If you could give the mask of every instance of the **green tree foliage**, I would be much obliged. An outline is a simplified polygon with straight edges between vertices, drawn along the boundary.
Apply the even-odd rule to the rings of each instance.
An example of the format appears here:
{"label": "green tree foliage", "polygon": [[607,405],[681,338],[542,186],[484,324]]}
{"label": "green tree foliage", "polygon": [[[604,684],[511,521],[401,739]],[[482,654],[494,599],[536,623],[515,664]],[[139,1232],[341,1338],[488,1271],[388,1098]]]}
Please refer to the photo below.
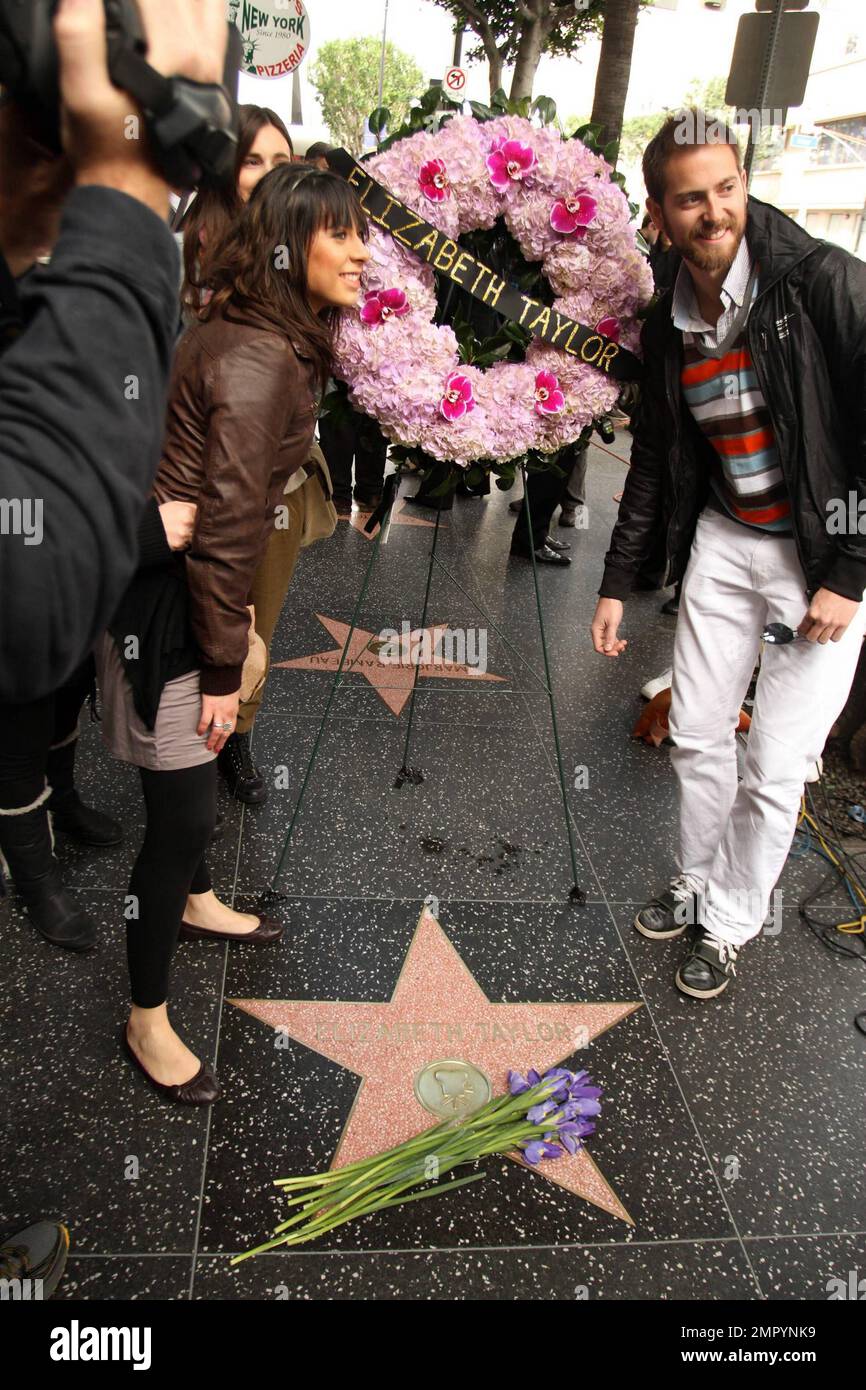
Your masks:
{"label": "green tree foliage", "polygon": [[[324,120],[335,143],[357,156],[362,152],[365,120],[368,113],[378,104],[381,43],[374,37],[333,40],[322,45],[310,70],[310,81],[317,93]],[[425,84],[422,72],[412,58],[389,41],[386,45],[383,90],[383,104],[389,109],[395,127],[406,118],[411,100],[422,93]]]}
{"label": "green tree foliage", "polygon": [[448,11],[457,22],[469,28],[478,36],[479,42],[467,55],[470,61],[488,60],[491,98],[502,85],[502,70],[505,65],[515,64],[510,95],[515,102],[532,94],[533,82],[542,54],[553,56],[572,56],[586,39],[600,31],[606,0],[587,0],[576,5],[574,0],[433,0],[436,4]]}

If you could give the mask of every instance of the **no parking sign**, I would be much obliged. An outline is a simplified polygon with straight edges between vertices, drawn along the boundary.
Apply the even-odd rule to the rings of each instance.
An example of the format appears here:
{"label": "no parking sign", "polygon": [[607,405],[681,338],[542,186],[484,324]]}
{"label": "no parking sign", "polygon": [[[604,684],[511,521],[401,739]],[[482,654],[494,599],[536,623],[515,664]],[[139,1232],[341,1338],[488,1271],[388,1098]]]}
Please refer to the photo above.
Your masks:
{"label": "no parking sign", "polygon": [[239,30],[243,43],[242,71],[261,78],[279,78],[295,71],[303,61],[309,50],[309,17],[303,0],[266,0],[260,5],[250,3],[246,0],[228,0],[228,18]]}

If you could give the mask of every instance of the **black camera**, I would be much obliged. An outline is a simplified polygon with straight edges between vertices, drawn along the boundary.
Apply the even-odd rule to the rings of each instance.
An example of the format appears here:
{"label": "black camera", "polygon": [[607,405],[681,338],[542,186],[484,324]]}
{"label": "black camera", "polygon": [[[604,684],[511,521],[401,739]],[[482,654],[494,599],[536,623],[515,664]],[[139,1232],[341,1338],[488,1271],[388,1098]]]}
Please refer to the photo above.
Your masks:
{"label": "black camera", "polygon": [[[105,0],[109,77],[143,109],[153,155],[167,181],[175,187],[188,189],[231,175],[237,146],[237,88],[241,54],[241,38],[235,25],[228,25],[229,41],[222,85],[198,83],[180,76],[164,77],[146,62],[147,45],[136,0]],[[41,137],[49,148],[61,149],[57,52],[51,25],[59,0],[0,0],[0,86],[35,118]]]}

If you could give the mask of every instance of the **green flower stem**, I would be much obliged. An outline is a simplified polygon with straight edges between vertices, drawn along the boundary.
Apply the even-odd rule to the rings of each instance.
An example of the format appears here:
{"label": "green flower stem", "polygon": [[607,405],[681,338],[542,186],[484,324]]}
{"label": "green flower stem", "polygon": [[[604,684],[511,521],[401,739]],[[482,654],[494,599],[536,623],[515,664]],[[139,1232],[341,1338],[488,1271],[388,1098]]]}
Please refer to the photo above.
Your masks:
{"label": "green flower stem", "polygon": [[494,1113],[499,1119],[504,1114],[525,1111],[548,1097],[560,1082],[554,1080],[541,1083],[516,1097],[507,1093],[490,1101],[472,1115],[457,1122],[448,1120],[430,1128],[419,1135],[373,1157],[356,1161],[337,1170],[331,1170],[323,1174],[274,1179],[275,1186],[298,1188],[329,1185],[337,1181],[343,1181],[351,1175],[359,1174],[374,1164],[378,1167],[380,1161],[399,1155],[406,1157],[417,1148],[423,1150],[434,1136],[450,1131],[454,1133],[469,1132],[485,1126]]}
{"label": "green flower stem", "polygon": [[[440,1195],[440,1194],[481,1180],[487,1175],[483,1172],[436,1186],[425,1191],[394,1197],[386,1197],[369,1206],[362,1212],[354,1215],[367,1215],[379,1210],[383,1210],[410,1202]],[[297,1232],[280,1243],[286,1245],[298,1245],[314,1238],[323,1233],[319,1231],[311,1235],[303,1232]],[[344,1216],[333,1226],[345,1224],[355,1216]],[[233,1258],[232,1263],[236,1263],[238,1259],[247,1257],[242,1256]]]}
{"label": "green flower stem", "polygon": [[379,1161],[407,1151],[428,1142],[431,1136],[454,1127],[454,1121],[449,1120],[427,1130],[415,1137],[378,1154],[321,1174],[278,1179],[275,1184],[281,1186],[302,1186],[328,1182],[336,1178],[341,1178],[364,1169]]}
{"label": "green flower stem", "polygon": [[[551,1096],[561,1083],[558,1079],[543,1081],[514,1097],[508,1093],[492,1100],[464,1120],[447,1120],[384,1152],[325,1173],[278,1179],[274,1184],[287,1192],[287,1206],[301,1209],[274,1229],[271,1240],[232,1259],[231,1264],[280,1246],[297,1245],[316,1238],[357,1217],[406,1202],[433,1196],[480,1179],[483,1173],[442,1183],[438,1179],[453,1169],[490,1155],[514,1153],[521,1142],[557,1128],[555,1117],[548,1124],[534,1125],[525,1118],[529,1109]],[[422,1167],[432,1157],[438,1165],[437,1180],[431,1187]]]}
{"label": "green flower stem", "polygon": [[[380,1204],[411,1188],[423,1184],[423,1180],[412,1179],[376,1196],[376,1189],[357,1193],[342,1203],[322,1209],[318,1216],[311,1217],[300,1230],[296,1230],[284,1238],[286,1243],[312,1239],[329,1231],[335,1227],[377,1209]],[[305,1221],[305,1213],[275,1229],[274,1235]]]}
{"label": "green flower stem", "polygon": [[[382,1197],[375,1197],[389,1181],[383,1178],[379,1181],[345,1194],[340,1202],[328,1200],[323,1206],[321,1196],[314,1199],[297,1215],[276,1227],[273,1234],[278,1236],[294,1227],[302,1227],[304,1231],[295,1230],[294,1236],[307,1232],[306,1239],[331,1229],[344,1221],[378,1208],[380,1203],[412,1187],[423,1185],[427,1180],[420,1172],[394,1187]],[[525,1123],[500,1128],[499,1133],[480,1146],[477,1135],[474,1140],[431,1156],[436,1157],[441,1175],[456,1167],[492,1153],[507,1153],[513,1151],[519,1140],[537,1135],[538,1127]],[[430,1191],[441,1190],[438,1185]],[[392,1173],[390,1181],[395,1181]]]}
{"label": "green flower stem", "polygon": [[[303,1205],[303,1211],[275,1228],[274,1234],[301,1224],[306,1216],[316,1211],[337,1210],[359,1195],[381,1189],[405,1172],[411,1149],[420,1150],[424,1159],[435,1157],[441,1173],[462,1162],[470,1162],[482,1155],[511,1151],[521,1139],[538,1137],[540,1127],[525,1121],[515,1124],[513,1118],[510,1124],[498,1123],[472,1133],[464,1131],[463,1126],[453,1131],[453,1142],[436,1151],[424,1151],[423,1146],[414,1141],[393,1150],[390,1159],[371,1166],[369,1159],[361,1167],[366,1170],[341,1186],[332,1186],[327,1192],[319,1191],[311,1196],[309,1192],[288,1200],[290,1206]],[[430,1181],[420,1173],[412,1179],[419,1182]],[[424,1143],[429,1142],[432,1132],[428,1132]]]}

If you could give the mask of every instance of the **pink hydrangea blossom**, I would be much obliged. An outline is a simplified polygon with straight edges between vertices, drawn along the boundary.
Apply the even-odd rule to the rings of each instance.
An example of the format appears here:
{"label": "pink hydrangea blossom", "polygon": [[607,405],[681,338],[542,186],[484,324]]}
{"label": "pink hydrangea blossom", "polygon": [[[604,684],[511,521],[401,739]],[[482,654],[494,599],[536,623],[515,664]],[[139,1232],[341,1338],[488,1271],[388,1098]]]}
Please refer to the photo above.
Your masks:
{"label": "pink hydrangea blossom", "polygon": [[440,202],[451,195],[451,189],[448,179],[446,165],[442,159],[436,158],[425,163],[420,168],[418,178],[421,190],[428,199],[433,202]]}
{"label": "pink hydrangea blossom", "polygon": [[441,402],[441,411],[447,420],[456,420],[475,408],[475,401],[473,397],[472,384],[466,376],[458,372],[453,372],[447,377],[445,393]]}
{"label": "pink hydrangea blossom", "polygon": [[563,235],[583,235],[587,227],[597,215],[598,205],[597,199],[583,190],[578,190],[570,198],[555,201],[550,213],[550,223],[554,230]]}
{"label": "pink hydrangea blossom", "polygon": [[369,325],[376,326],[384,322],[390,317],[401,317],[410,312],[410,306],[404,291],[394,288],[370,291],[366,294],[364,303],[360,311],[361,321]]}
{"label": "pink hydrangea blossom", "polygon": [[506,191],[512,183],[519,183],[535,169],[537,162],[535,152],[531,146],[522,144],[516,139],[497,141],[487,158],[486,163],[490,179],[497,190]]}
{"label": "pink hydrangea blossom", "polygon": [[558,378],[552,372],[542,371],[536,376],[535,385],[535,399],[534,408],[537,414],[544,416],[559,414],[564,408],[565,400],[563,393],[559,388]]}

